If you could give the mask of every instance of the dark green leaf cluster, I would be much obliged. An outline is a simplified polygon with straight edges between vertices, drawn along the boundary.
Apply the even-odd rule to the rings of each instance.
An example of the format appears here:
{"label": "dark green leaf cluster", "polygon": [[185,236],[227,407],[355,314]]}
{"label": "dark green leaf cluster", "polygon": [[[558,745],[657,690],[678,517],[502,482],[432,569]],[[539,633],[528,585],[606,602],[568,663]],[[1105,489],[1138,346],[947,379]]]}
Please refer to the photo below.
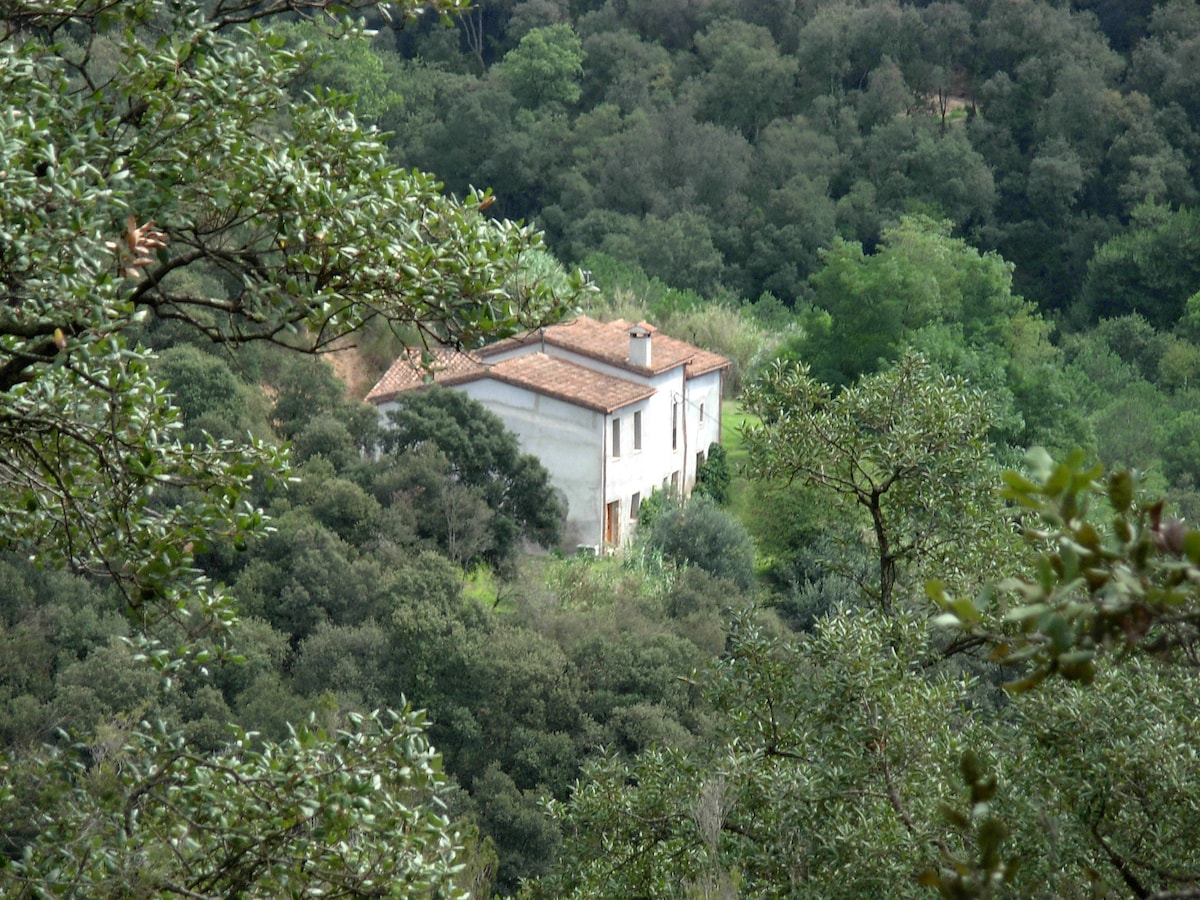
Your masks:
{"label": "dark green leaf cluster", "polygon": [[493,413],[459,391],[432,387],[405,395],[396,411],[389,413],[390,423],[383,440],[394,462],[376,479],[376,495],[390,491],[410,494],[409,507],[417,524],[418,534],[433,536],[452,559],[465,564],[482,557],[497,566],[511,565],[522,540],[553,548],[561,539],[566,513],[565,501],[550,483],[548,472],[537,458],[522,452],[516,438]]}
{"label": "dark green leaf cluster", "polygon": [[959,831],[973,836],[977,845],[977,859],[960,859],[947,851],[940,868],[931,868],[922,873],[919,880],[922,885],[937,888],[941,896],[947,900],[958,898],[989,898],[999,895],[1004,887],[1014,881],[1020,859],[1003,860],[1001,850],[1009,831],[1001,820],[991,815],[991,803],[998,787],[996,775],[984,776],[978,756],[971,750],[966,750],[961,758],[960,769],[968,795],[967,813],[947,803],[942,804],[943,816]]}
{"label": "dark green leaf cluster", "polygon": [[333,735],[300,724],[285,741],[259,743],[247,732],[234,733],[225,752],[199,755],[178,737],[143,725],[115,735],[101,757],[96,746],[76,745],[17,760],[0,757],[6,776],[0,795],[5,808],[14,809],[16,784],[24,796],[38,796],[29,821],[14,823],[37,833],[18,859],[0,870],[0,886],[8,896],[181,895],[199,897],[455,897],[456,848],[440,798],[442,781],[437,758],[423,735],[423,715],[408,710],[351,717],[347,728]]}

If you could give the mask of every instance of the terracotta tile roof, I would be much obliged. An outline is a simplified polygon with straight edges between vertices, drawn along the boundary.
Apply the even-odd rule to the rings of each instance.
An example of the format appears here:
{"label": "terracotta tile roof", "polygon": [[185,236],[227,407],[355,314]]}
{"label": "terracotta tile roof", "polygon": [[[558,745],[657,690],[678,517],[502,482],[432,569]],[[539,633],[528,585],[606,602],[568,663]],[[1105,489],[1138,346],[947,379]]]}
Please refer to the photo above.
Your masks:
{"label": "terracotta tile roof", "polygon": [[579,364],[537,352],[525,354],[489,366],[483,377],[488,377],[586,408],[608,413],[654,395],[655,389],[647,385],[600,373]]}
{"label": "terracotta tile roof", "polygon": [[423,387],[430,383],[451,386],[487,377],[587,408],[607,413],[653,395],[655,390],[647,385],[600,373],[576,363],[535,352],[487,365],[473,355],[448,348],[438,348],[431,352],[434,358],[427,369],[422,367],[420,352],[415,350],[397,360],[364,399],[368,402],[380,404],[393,400],[401,393]]}
{"label": "terracotta tile roof", "polygon": [[[654,394],[646,385],[601,373],[582,365],[537,352],[543,342],[645,377],[685,365],[685,377],[692,378],[730,366],[729,359],[668,336],[644,322],[637,324],[652,333],[651,367],[638,366],[629,360],[629,332],[635,325],[620,319],[606,324],[582,315],[573,321],[497,342],[471,353],[441,347],[430,351],[433,360],[423,367],[420,349],[413,349],[397,360],[366,396],[366,401],[378,404],[386,403],[405,391],[419,388],[431,382],[443,385],[460,384],[486,376],[589,408],[609,412]],[[523,354],[494,363],[487,362],[504,352],[526,348]]]}
{"label": "terracotta tile roof", "polygon": [[365,397],[366,402],[380,404],[390,401],[403,392],[421,387],[431,382],[446,385],[456,384],[473,379],[484,371],[484,363],[473,354],[448,348],[438,347],[428,351],[433,359],[422,366],[422,354],[420,348],[410,348],[408,353],[398,358]]}
{"label": "terracotta tile roof", "polygon": [[635,323],[652,334],[651,367],[637,366],[629,360],[629,332],[636,324],[622,320],[604,323],[582,315],[573,321],[547,327],[544,332],[536,331],[495,343],[481,349],[478,354],[484,358],[523,346],[546,344],[575,352],[643,375],[658,374],[684,364],[686,377],[693,378],[731,365],[730,361],[720,355],[667,336],[645,322]]}

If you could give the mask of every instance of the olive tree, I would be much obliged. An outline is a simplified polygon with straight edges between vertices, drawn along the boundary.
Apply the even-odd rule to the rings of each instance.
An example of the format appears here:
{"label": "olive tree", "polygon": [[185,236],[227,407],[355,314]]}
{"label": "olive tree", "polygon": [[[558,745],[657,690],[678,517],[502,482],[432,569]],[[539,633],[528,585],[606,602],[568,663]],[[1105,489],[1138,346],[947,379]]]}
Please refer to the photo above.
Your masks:
{"label": "olive tree", "polygon": [[867,377],[840,392],[810,376],[807,367],[777,364],[747,389],[744,405],[761,420],[746,427],[744,435],[752,477],[806,485],[822,491],[843,507],[865,512],[879,579],[868,588],[885,612],[891,611],[896,581],[904,566],[924,560],[946,565],[941,571],[963,569],[962,550],[980,547],[994,526],[998,508],[990,482],[989,448],[986,437],[991,420],[988,399],[959,379],[939,373],[919,354],[908,352],[889,370]]}

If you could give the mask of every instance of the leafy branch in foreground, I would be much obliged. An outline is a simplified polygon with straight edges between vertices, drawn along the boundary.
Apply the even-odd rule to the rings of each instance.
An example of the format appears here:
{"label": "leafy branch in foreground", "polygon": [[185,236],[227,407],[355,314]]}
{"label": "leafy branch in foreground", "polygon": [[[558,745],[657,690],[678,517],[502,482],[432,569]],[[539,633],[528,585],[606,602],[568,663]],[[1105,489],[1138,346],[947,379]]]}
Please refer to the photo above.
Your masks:
{"label": "leafy branch in foreground", "polygon": [[1200,627],[1200,532],[1164,514],[1164,503],[1138,497],[1136,474],[1122,469],[1107,475],[1078,451],[1057,464],[1041,449],[1028,453],[1028,474],[1006,472],[1003,496],[1025,511],[1025,538],[1037,552],[1036,574],[1008,578],[973,598],[954,598],[937,581],[927,584],[928,595],[943,611],[933,619],[934,626],[958,631],[989,647],[994,660],[1018,668],[1019,677],[1005,687],[1021,699],[1013,706],[1022,723],[1021,775],[1010,772],[1016,808],[1033,809],[1040,821],[1075,831],[1069,839],[1055,827],[1006,863],[999,856],[1008,825],[988,812],[996,780],[974,781],[971,816],[957,815],[960,826],[978,830],[980,857],[951,859],[922,878],[946,897],[988,897],[1010,881],[1018,859],[1026,869],[1039,863],[1033,854],[1058,857],[1067,840],[1094,897],[1116,894],[1106,881],[1117,881],[1134,898],[1199,897],[1195,845],[1195,678]]}
{"label": "leafy branch in foreground", "polygon": [[19,858],[0,870],[0,892],[8,897],[87,896],[276,897],[455,898],[456,844],[441,800],[440,759],[424,739],[424,714],[408,710],[351,717],[351,727],[332,735],[301,725],[286,741],[255,746],[254,734],[235,733],[228,752],[199,756],[178,737],[144,724],[127,734],[17,760],[0,757],[0,816],[0,844],[22,848]]}
{"label": "leafy branch in foreground", "polygon": [[[335,6],[326,0],[284,0],[266,5],[227,0],[212,4],[158,0],[63,0],[7,3],[0,30],[0,165],[0,548],[110,577],[122,588],[131,620],[144,633],[163,617],[178,621],[189,636],[227,627],[235,617],[232,601],[197,572],[192,560],[204,545],[261,533],[264,519],[251,500],[262,483],[287,477],[287,455],[256,442],[183,444],[167,386],[156,382],[131,329],[148,316],[172,321],[220,343],[271,342],[305,352],[327,351],[369,322],[382,322],[408,339],[473,344],[557,318],[585,285],[576,277],[559,297],[547,280],[523,274],[524,261],[542,248],[540,234],[515,223],[492,221],[481,213],[488,195],[474,193],[463,202],[444,196],[434,178],[394,167],[378,134],[357,124],[342,97],[294,103],[288,85],[312,61],[313,48],[289,46],[267,26],[275,12],[323,14]],[[426,5],[407,1],[370,7],[412,16]],[[462,5],[449,0],[431,6],[444,14]]]}
{"label": "leafy branch in foreground", "polygon": [[1029,453],[1029,474],[1007,472],[1002,496],[1026,511],[1025,539],[1038,551],[1036,576],[1007,578],[973,598],[953,598],[938,581],[927,585],[928,594],[944,611],[933,620],[939,626],[969,633],[991,644],[994,658],[1004,664],[1023,667],[1024,676],[1009,686],[1010,690],[1027,691],[1053,675],[1088,684],[1096,675],[1098,663],[1105,653],[1165,655],[1194,666],[1200,665],[1200,533],[1178,519],[1165,517],[1163,501],[1147,502],[1137,496],[1135,473],[1122,470],[1105,477],[1100,465],[1088,466],[1079,452],[1056,464],[1043,450]]}
{"label": "leafy branch in foreground", "polygon": [[973,751],[966,750],[960,760],[960,771],[968,792],[969,804],[965,812],[953,805],[943,802],[941,806],[943,817],[965,838],[972,838],[977,847],[977,855],[965,857],[951,853],[943,844],[941,865],[930,867],[920,875],[919,884],[937,888],[941,896],[947,900],[994,897],[1014,879],[1019,862],[1018,857],[1005,861],[1001,851],[1009,830],[1002,820],[992,814],[991,806],[998,784],[996,775],[984,775],[979,759]]}

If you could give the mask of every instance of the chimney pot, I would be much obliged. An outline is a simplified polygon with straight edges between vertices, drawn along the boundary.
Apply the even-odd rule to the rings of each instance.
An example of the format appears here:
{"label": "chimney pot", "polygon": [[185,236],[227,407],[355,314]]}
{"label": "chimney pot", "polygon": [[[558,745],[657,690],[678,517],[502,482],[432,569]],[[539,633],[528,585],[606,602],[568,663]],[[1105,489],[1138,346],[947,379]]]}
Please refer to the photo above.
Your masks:
{"label": "chimney pot", "polygon": [[630,340],[629,345],[629,359],[632,364],[645,368],[650,368],[652,363],[651,334],[650,330],[638,324],[628,331]]}

